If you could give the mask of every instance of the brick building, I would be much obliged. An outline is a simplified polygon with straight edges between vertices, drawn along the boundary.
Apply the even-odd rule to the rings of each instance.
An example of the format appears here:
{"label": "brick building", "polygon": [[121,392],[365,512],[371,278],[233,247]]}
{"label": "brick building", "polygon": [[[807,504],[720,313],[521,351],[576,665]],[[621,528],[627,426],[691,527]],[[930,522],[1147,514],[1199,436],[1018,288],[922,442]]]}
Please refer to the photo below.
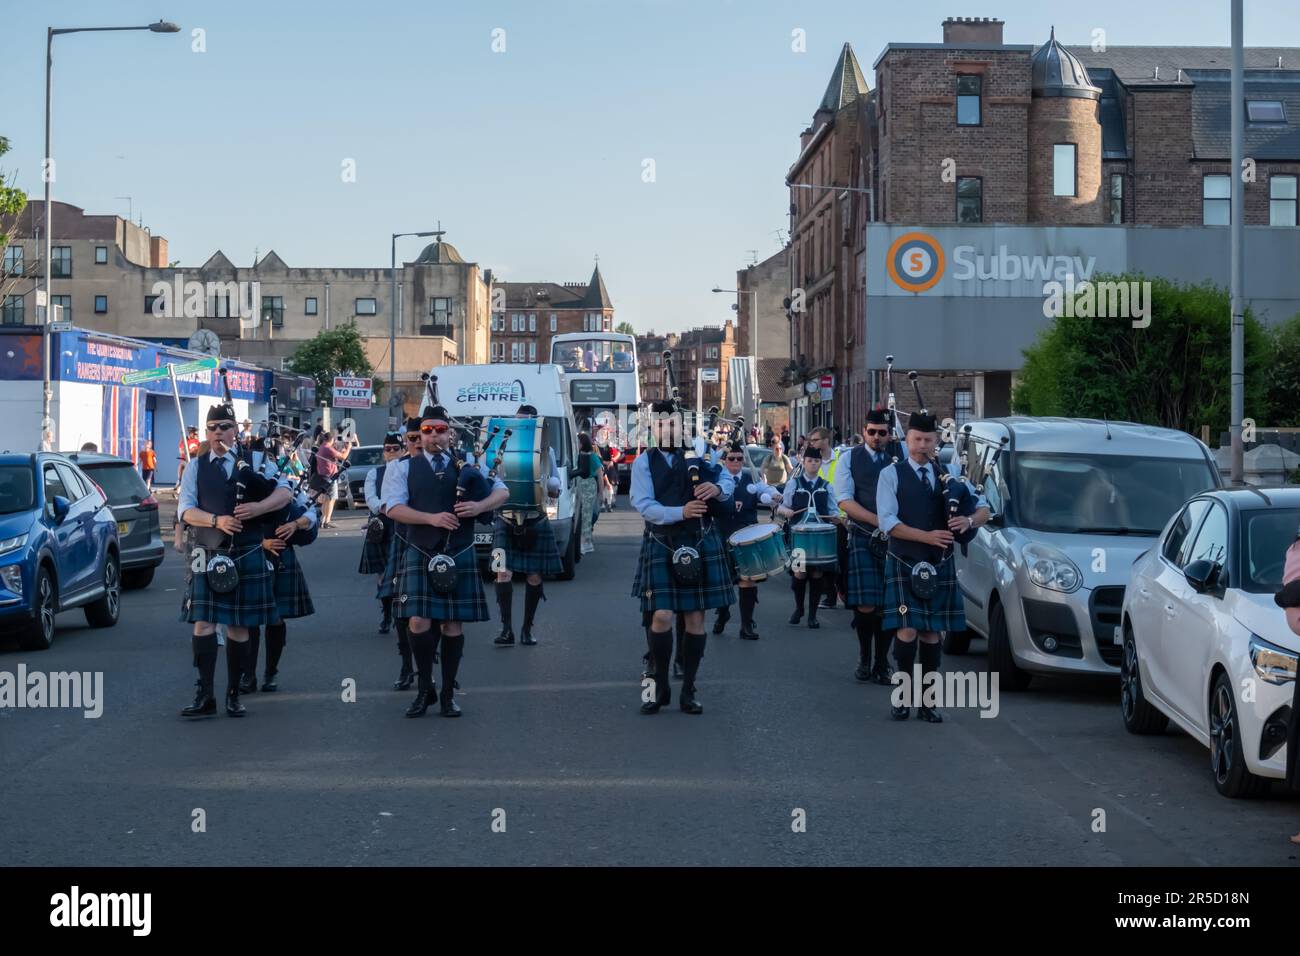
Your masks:
{"label": "brick building", "polygon": [[613,331],[615,326],[612,300],[597,265],[588,283],[518,282],[494,281],[490,355],[492,362],[551,362],[551,338],[557,334],[578,332]]}
{"label": "brick building", "polygon": [[[699,408],[704,411],[714,404],[724,408],[730,359],[736,356],[736,325],[729,320],[721,327],[700,327],[685,332],[660,335],[652,331],[637,335],[637,353],[642,401],[648,403],[667,396],[669,392],[667,372],[662,363],[665,350],[672,353],[672,369],[683,405],[692,410]],[[705,376],[711,376],[716,372],[716,381],[703,381]],[[697,381],[701,392],[697,402]]]}

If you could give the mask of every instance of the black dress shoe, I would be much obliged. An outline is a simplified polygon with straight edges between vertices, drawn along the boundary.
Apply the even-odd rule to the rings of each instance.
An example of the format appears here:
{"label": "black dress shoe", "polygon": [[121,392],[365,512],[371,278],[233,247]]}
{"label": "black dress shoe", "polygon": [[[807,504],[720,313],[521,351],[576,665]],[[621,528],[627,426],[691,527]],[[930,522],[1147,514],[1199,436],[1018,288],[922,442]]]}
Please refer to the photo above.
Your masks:
{"label": "black dress shoe", "polygon": [[231,717],[242,717],[246,715],[246,707],[240,702],[238,694],[227,694],[225,701],[226,714]]}
{"label": "black dress shoe", "polygon": [[815,616],[814,615],[810,615],[807,622],[807,627],[810,629],[819,629],[820,625]]}
{"label": "black dress shoe", "polygon": [[703,708],[696,698],[694,688],[688,690],[684,688],[681,693],[679,705],[681,711],[690,714],[697,715],[703,713]]}
{"label": "black dress shoe", "polygon": [[943,718],[936,708],[924,706],[918,707],[918,718],[925,721],[933,723],[939,723],[943,722]]}
{"label": "black dress shoe", "polygon": [[515,644],[515,638],[512,629],[503,629],[499,636],[494,640],[494,644],[500,646],[510,646]]}
{"label": "black dress shoe", "polygon": [[757,632],[751,624],[748,628],[742,628],[739,636],[745,640],[758,640],[759,636]]}
{"label": "black dress shoe", "polygon": [[257,691],[257,683],[254,675],[245,673],[240,675],[239,686],[240,693],[252,693]]}
{"label": "black dress shoe", "polygon": [[684,679],[685,674],[683,665],[680,660],[675,658],[672,666],[674,679]]}
{"label": "black dress shoe", "polygon": [[432,688],[423,688],[418,690],[415,699],[405,712],[405,716],[409,718],[422,717],[427,711],[429,707],[434,701]]}
{"label": "black dress shoe", "polygon": [[803,617],[803,611],[798,609],[790,616],[789,624],[796,625],[800,623]]}
{"label": "black dress shoe", "polygon": [[874,683],[881,685],[890,686],[893,684],[892,679],[892,671],[887,667],[882,667],[873,669],[871,678]]}
{"label": "black dress shoe", "polygon": [[389,634],[392,624],[391,618],[386,617],[381,620],[379,628],[379,634]]}
{"label": "black dress shoe", "polygon": [[416,673],[412,670],[402,669],[397,680],[393,684],[393,690],[408,690],[415,683]]}
{"label": "black dress shoe", "polygon": [[278,671],[274,671],[265,674],[262,682],[261,689],[264,692],[274,692],[278,690],[278,682],[277,684]]}
{"label": "black dress shoe", "polygon": [[860,662],[854,673],[855,679],[860,682],[868,682],[874,679],[875,672],[870,670]]}
{"label": "black dress shoe", "polygon": [[442,717],[459,718],[461,715],[461,710],[454,698],[444,695],[440,708]]}
{"label": "black dress shoe", "polygon": [[730,619],[729,608],[723,607],[717,612],[712,630],[713,635],[721,635]]}
{"label": "black dress shoe", "polygon": [[526,627],[521,631],[520,640],[520,644],[528,646],[536,645],[538,642],[534,636],[532,635],[531,628]]}
{"label": "black dress shoe", "polygon": [[184,708],[181,712],[182,717],[196,717],[211,716],[216,714],[217,708],[215,697],[209,692],[200,687],[196,694],[194,701],[191,705]]}
{"label": "black dress shoe", "polygon": [[906,706],[891,706],[891,718],[898,721],[907,720],[910,716],[910,708]]}
{"label": "black dress shoe", "polygon": [[836,608],[836,600],[832,597],[823,597],[819,606],[823,608],[832,609]]}
{"label": "black dress shoe", "polygon": [[670,704],[672,697],[671,687],[669,686],[660,693],[656,699],[643,703],[640,709],[640,713],[648,715],[658,713],[661,708]]}

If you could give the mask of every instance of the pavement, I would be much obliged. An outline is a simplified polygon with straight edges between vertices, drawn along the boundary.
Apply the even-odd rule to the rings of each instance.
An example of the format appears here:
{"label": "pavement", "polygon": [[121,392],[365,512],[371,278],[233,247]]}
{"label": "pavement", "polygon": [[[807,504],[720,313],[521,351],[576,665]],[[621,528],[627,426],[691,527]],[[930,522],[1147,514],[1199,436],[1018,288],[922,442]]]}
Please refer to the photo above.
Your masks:
{"label": "pavement", "polygon": [[[150,588],[124,594],[122,619],[114,629],[89,630],[80,611],[62,613],[53,649],[29,653],[0,642],[0,670],[102,671],[105,709],[97,720],[72,710],[0,709],[0,826],[7,864],[110,865],[808,865],[1296,865],[1297,851],[1285,838],[1300,828],[1300,802],[1282,795],[1232,802],[1214,792],[1205,749],[1178,731],[1143,739],[1123,731],[1115,681],[1040,680],[1026,693],[1001,693],[997,717],[982,718],[976,709],[948,709],[941,725],[889,720],[889,688],[853,681],[856,647],[846,610],[822,611],[820,631],[787,625],[792,599],[784,574],[762,585],[757,615],[761,641],[739,641],[735,614],[725,636],[710,637],[699,679],[704,715],[688,716],[674,706],[652,717],[639,715],[643,632],[630,586],[641,526],[624,499],[596,525],[597,550],[580,563],[575,581],[547,583],[533,647],[495,648],[496,622],[471,625],[460,676],[463,719],[402,717],[413,693],[390,690],[399,667],[394,635],[380,636],[372,580],[357,575],[363,516],[337,511],[338,526],[301,554],[318,613],[290,624],[278,693],[247,695],[248,718],[184,721],[177,713],[194,695],[187,626],[179,622],[183,560],[171,550]],[[984,669],[983,641],[968,656],[944,658],[945,669]],[[515,618],[522,616],[523,587],[517,584]],[[164,533],[172,520],[164,497]]]}

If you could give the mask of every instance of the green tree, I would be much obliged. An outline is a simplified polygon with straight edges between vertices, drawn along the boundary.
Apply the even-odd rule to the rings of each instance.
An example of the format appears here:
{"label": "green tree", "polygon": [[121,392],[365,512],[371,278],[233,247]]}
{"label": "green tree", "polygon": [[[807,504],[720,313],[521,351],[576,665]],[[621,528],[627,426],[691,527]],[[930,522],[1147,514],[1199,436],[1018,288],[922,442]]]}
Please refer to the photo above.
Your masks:
{"label": "green tree", "polygon": [[[289,366],[298,374],[309,375],[315,378],[318,396],[332,394],[333,377],[348,371],[360,377],[373,377],[373,369],[364,352],[361,335],[354,321],[319,333],[312,339],[303,342],[289,359]],[[374,378],[375,395],[379,397],[383,384],[382,379]]]}
{"label": "green tree", "polygon": [[631,323],[626,321],[618,323],[615,332],[634,336],[636,334]]}
{"label": "green tree", "polygon": [[[0,250],[7,248],[13,228],[16,224],[18,216],[27,204],[27,193],[13,185],[14,177],[0,169]],[[0,266],[0,302],[2,302],[9,289],[21,276],[17,274],[11,275]],[[7,137],[0,136],[0,158],[9,152],[11,147]]]}
{"label": "green tree", "polygon": [[[1150,324],[1136,329],[1131,318],[1058,317],[1026,351],[1021,380],[1012,397],[1015,412],[1034,415],[1123,419],[1195,432],[1209,424],[1213,435],[1227,428],[1230,414],[1230,319],[1228,291],[1211,283],[1188,285],[1136,274],[1096,275],[1093,281],[1151,282]],[[1247,310],[1245,331],[1246,415],[1261,422],[1268,411],[1266,373],[1272,362],[1270,335]]]}
{"label": "green tree", "polygon": [[1270,331],[1270,344],[1273,356],[1264,374],[1267,390],[1267,417],[1258,424],[1275,427],[1300,427],[1300,313]]}

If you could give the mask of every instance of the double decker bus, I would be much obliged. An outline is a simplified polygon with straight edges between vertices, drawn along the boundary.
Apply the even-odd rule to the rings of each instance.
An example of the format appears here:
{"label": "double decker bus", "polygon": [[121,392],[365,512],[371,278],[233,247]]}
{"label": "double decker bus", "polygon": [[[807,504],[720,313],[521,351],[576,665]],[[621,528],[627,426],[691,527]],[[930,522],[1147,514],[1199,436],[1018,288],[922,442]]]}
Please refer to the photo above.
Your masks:
{"label": "double decker bus", "polygon": [[560,333],[552,338],[551,362],[561,368],[567,386],[577,428],[588,433],[600,448],[618,449],[620,488],[626,487],[630,474],[630,465],[638,450],[637,423],[640,406],[639,377],[636,356],[636,344],[633,335],[613,332]]}

